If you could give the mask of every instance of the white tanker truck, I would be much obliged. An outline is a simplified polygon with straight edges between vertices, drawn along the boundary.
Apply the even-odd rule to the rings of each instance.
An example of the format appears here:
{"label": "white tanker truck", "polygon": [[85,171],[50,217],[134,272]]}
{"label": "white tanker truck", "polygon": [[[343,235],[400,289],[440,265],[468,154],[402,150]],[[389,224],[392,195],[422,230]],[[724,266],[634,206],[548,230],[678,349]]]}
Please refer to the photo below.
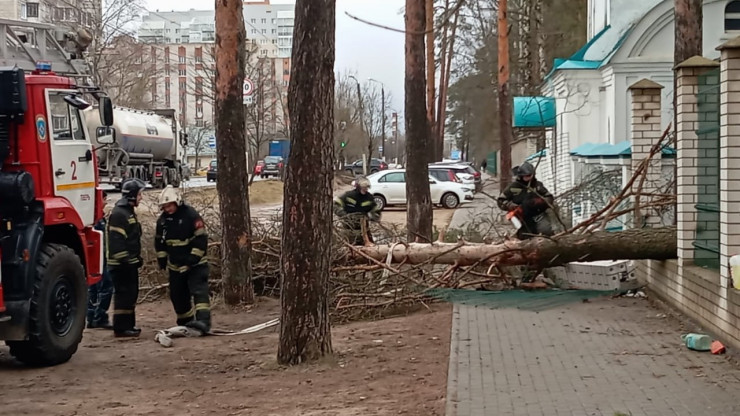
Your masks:
{"label": "white tanker truck", "polygon": [[108,128],[99,126],[98,117],[86,116],[88,129],[97,141],[100,137],[113,135],[114,144],[97,147],[98,170],[101,184],[107,184],[119,188],[125,178],[138,178],[150,183],[154,188],[163,188],[170,184],[178,188],[182,181],[189,179],[189,170],[185,164],[187,140],[187,135],[179,130],[174,109],[150,110],[138,110],[120,107],[114,107],[113,126]]}

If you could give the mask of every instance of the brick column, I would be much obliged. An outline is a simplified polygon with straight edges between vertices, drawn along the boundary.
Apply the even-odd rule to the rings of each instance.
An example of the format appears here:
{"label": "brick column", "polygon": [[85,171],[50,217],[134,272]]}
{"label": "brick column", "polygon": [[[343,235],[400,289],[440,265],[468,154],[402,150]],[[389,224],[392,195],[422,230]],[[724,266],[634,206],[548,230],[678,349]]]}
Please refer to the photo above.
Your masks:
{"label": "brick column", "polygon": [[719,63],[700,56],[695,56],[679,64],[675,68],[677,80],[677,124],[675,128],[677,136],[676,144],[677,150],[677,233],[678,259],[679,267],[689,266],[693,264],[694,258],[694,242],[696,237],[697,213],[695,206],[697,202],[698,187],[696,179],[698,172],[698,138],[696,132],[698,128],[698,108],[697,104],[698,82],[698,76],[717,67]]}
{"label": "brick column", "polygon": [[[661,117],[661,90],[663,86],[653,81],[646,79],[642,79],[628,88],[631,92],[632,102],[631,131],[631,156],[633,173],[641,162],[647,158],[653,145],[658,141],[662,134]],[[642,185],[642,194],[649,194],[656,191],[661,177],[661,153],[653,157],[647,171],[646,178]],[[660,225],[660,218],[656,216],[654,210],[648,209],[641,209],[636,211],[633,220],[633,226],[639,228],[646,226],[650,227]],[[649,197],[641,196],[640,206],[650,201]],[[638,179],[633,189],[637,190],[640,184]]]}
{"label": "brick column", "polygon": [[721,51],[720,68],[720,259],[721,283],[723,287],[727,287],[729,274],[728,263],[730,255],[740,254],[740,37],[737,37],[716,48]]}

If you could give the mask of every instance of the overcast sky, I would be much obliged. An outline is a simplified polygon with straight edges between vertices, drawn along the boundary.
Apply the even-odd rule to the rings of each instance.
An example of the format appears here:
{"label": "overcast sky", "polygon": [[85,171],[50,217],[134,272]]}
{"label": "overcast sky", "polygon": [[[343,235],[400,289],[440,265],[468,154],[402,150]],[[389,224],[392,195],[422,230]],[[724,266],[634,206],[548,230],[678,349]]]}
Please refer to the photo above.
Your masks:
{"label": "overcast sky", "polygon": [[[401,29],[404,24],[402,9],[405,0],[337,0],[336,49],[336,71],[342,72],[346,69],[355,72],[360,80],[364,80],[371,77],[385,84],[386,92],[390,91],[393,97],[392,108],[402,114],[404,87],[403,83],[404,71],[404,35],[398,32],[394,32],[364,24],[347,16],[345,11],[357,17],[383,25]],[[149,11],[158,9],[162,11],[200,9],[214,9],[214,3],[201,0],[147,0]],[[272,0],[273,4],[295,2],[290,0]]]}

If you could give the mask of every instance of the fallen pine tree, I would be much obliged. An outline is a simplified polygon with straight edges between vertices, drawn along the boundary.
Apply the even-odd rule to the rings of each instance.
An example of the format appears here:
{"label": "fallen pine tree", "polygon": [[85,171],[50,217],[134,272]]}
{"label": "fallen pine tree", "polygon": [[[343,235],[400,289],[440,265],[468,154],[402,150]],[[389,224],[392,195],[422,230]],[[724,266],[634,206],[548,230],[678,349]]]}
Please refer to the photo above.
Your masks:
{"label": "fallen pine tree", "polygon": [[582,234],[567,234],[552,238],[538,237],[527,240],[512,240],[497,244],[453,243],[413,243],[356,247],[354,255],[385,262],[392,250],[392,263],[417,264],[427,263],[455,265],[459,266],[486,265],[510,266],[525,265],[544,267],[553,267],[576,261],[586,262],[604,260],[648,259],[661,260],[674,259],[677,255],[677,234],[675,226],[674,227],[644,228],[613,232],[600,231]]}

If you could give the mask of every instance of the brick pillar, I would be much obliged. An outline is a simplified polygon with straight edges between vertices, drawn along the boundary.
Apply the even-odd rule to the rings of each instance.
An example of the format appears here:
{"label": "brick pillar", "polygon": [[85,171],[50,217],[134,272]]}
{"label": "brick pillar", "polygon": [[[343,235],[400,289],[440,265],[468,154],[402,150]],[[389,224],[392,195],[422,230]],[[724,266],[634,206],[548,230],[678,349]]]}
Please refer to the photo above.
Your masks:
{"label": "brick pillar", "polygon": [[697,104],[698,82],[698,76],[717,67],[719,63],[700,56],[695,56],[679,64],[675,68],[677,80],[677,125],[675,129],[677,136],[676,144],[677,150],[677,237],[678,259],[679,267],[683,267],[693,265],[694,257],[694,242],[696,237],[697,219],[697,212],[695,206],[697,202],[698,187],[696,179],[698,172],[698,138],[696,132],[698,128],[698,108]]}
{"label": "brick pillar", "polygon": [[720,260],[721,282],[723,289],[728,286],[729,269],[728,265],[729,257],[736,254],[740,254],[740,37],[737,37],[716,48],[721,51],[720,68]]}
{"label": "brick pillar", "polygon": [[[653,145],[658,141],[662,134],[661,117],[661,90],[663,86],[653,81],[646,79],[642,79],[628,88],[631,92],[632,102],[631,133],[631,155],[633,173],[641,162],[647,158]],[[650,194],[657,190],[661,175],[661,155],[657,154],[653,158],[648,168],[646,178],[642,185],[642,194]],[[660,225],[660,218],[656,215],[654,210],[648,209],[637,210],[633,219],[633,226],[639,228],[646,226],[650,227]],[[649,197],[641,196],[640,206],[650,201]],[[633,188],[636,192],[640,184],[638,179]]]}

